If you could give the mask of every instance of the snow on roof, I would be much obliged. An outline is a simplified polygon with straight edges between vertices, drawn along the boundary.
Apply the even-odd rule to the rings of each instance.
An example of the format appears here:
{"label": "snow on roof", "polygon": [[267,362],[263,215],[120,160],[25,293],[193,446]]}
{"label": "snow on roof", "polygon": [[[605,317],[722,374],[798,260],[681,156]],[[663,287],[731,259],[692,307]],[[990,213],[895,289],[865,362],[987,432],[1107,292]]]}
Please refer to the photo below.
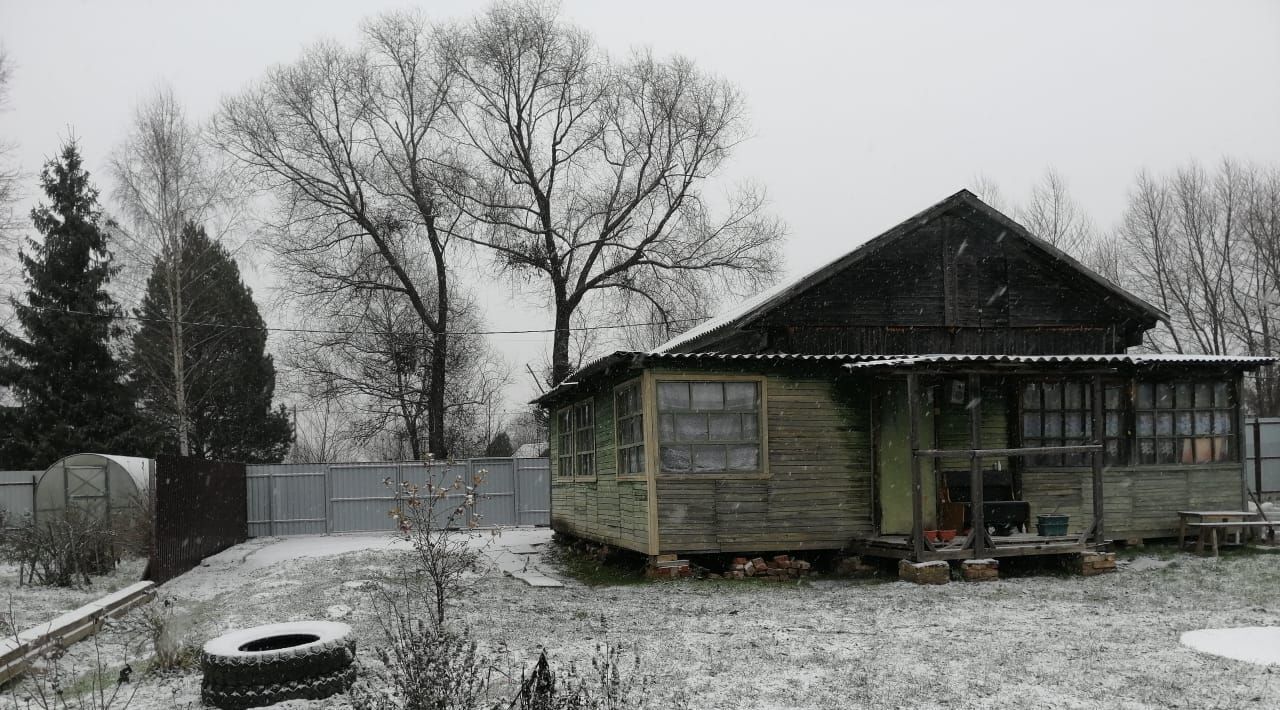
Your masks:
{"label": "snow on roof", "polygon": [[1146,365],[1151,364],[1212,364],[1258,366],[1276,363],[1277,357],[1186,354],[1079,354],[1057,355],[993,355],[971,354],[922,354],[863,360],[844,364],[846,369],[858,369],[874,367],[896,367],[927,364],[983,363],[1032,364],[1052,364],[1085,363]]}

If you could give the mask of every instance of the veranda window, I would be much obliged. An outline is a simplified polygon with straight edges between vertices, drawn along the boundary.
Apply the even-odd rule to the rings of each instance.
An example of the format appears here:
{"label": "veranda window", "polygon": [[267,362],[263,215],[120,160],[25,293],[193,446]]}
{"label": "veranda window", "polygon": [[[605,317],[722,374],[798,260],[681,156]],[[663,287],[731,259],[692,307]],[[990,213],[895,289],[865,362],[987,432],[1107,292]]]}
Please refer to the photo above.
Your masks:
{"label": "veranda window", "polygon": [[643,426],[642,399],[640,383],[636,381],[619,387],[615,392],[616,443],[617,449],[617,474],[622,475],[643,475],[645,471],[645,456]]}
{"label": "veranda window", "polygon": [[657,384],[661,472],[666,473],[696,473],[757,472],[762,470],[762,453],[760,423],[760,383],[756,381],[661,381]]}
{"label": "veranda window", "polygon": [[[1056,381],[1030,382],[1024,385],[1022,396],[1022,444],[1029,447],[1072,446],[1092,444],[1092,386],[1088,381]],[[1127,456],[1123,387],[1118,384],[1106,384],[1104,388],[1104,460],[1109,463],[1123,463]],[[1088,466],[1091,462],[1091,453],[1067,453],[1063,454],[1041,454],[1030,457],[1028,463],[1034,466]]]}
{"label": "veranda window", "polygon": [[573,441],[572,408],[567,407],[558,411],[557,420],[557,476],[570,478],[573,474]]}
{"label": "veranda window", "polygon": [[1234,431],[1233,417],[1234,405],[1230,383],[1225,381],[1138,382],[1135,403],[1135,423],[1139,464],[1191,464],[1236,461],[1232,442]]}

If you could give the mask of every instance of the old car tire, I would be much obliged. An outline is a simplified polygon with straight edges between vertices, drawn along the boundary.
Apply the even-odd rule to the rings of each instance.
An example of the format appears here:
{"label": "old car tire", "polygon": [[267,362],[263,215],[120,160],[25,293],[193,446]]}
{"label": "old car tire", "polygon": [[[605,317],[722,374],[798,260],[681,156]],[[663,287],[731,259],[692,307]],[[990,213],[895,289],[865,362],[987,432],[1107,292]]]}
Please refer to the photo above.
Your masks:
{"label": "old car tire", "polygon": [[326,698],[349,690],[356,678],[357,670],[355,666],[349,666],[338,671],[305,679],[270,684],[229,686],[209,685],[202,686],[201,697],[203,703],[226,710],[241,710],[275,704],[289,700],[304,699],[317,700]]}
{"label": "old car tire", "polygon": [[346,691],[354,677],[355,640],[348,625],[334,622],[294,622],[262,626],[230,632],[206,643],[201,654],[201,666],[203,673],[202,696],[207,703],[223,708],[246,708],[275,703],[287,699],[318,698]]}

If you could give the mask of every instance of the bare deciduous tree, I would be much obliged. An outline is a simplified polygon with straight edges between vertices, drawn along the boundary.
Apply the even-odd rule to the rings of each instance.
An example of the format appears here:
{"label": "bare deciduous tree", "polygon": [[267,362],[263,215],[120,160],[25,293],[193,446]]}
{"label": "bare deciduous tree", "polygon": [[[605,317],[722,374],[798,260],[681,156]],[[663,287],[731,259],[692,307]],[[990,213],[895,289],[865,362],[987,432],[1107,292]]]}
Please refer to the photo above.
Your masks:
{"label": "bare deciduous tree", "polygon": [[[277,258],[287,296],[308,309],[373,291],[405,302],[431,340],[427,409],[428,449],[439,458],[447,455],[444,420],[451,317],[448,252],[460,216],[441,195],[439,165],[449,161],[450,145],[442,139],[438,124],[447,119],[450,73],[433,60],[428,24],[417,14],[389,14],[366,25],[362,47],[351,52],[329,43],[310,48],[297,63],[272,70],[250,90],[225,101],[215,120],[219,144],[245,167],[279,202],[279,218],[271,227],[267,245]],[[420,269],[413,262],[424,255],[428,263]]]}
{"label": "bare deciduous tree", "polygon": [[1072,198],[1064,178],[1054,168],[1048,168],[1039,182],[1034,185],[1027,200],[1017,211],[1017,218],[1029,231],[1061,250],[1075,256],[1081,255],[1093,239],[1094,227],[1087,215]]}
{"label": "bare deciduous tree", "polygon": [[[16,165],[12,163],[15,146],[6,140],[0,139],[0,274],[6,282],[15,282],[16,265],[10,262],[15,252],[11,244],[11,235],[17,223],[13,207],[19,196],[20,171]],[[4,48],[0,46],[0,112],[9,108],[9,86],[12,78],[13,64],[11,57]]]}
{"label": "bare deciduous tree", "polygon": [[626,296],[611,303],[625,312],[635,306],[664,315],[688,292],[687,281],[714,280],[721,288],[755,287],[771,279],[779,267],[780,222],[766,214],[763,190],[746,185],[720,199],[705,193],[706,181],[719,173],[734,148],[747,135],[742,96],[730,83],[701,72],[686,58],[659,59],[642,50],[624,61],[610,61],[587,34],[562,22],[553,8],[535,3],[496,4],[477,19],[441,35],[449,67],[461,92],[449,106],[457,120],[455,127],[470,164],[462,168],[463,178],[448,184],[455,202],[485,229],[466,238],[486,248],[513,277],[543,282],[555,315],[551,380],[558,383],[571,372],[570,343],[574,314],[595,296]]}
{"label": "bare deciduous tree", "polygon": [[191,301],[190,285],[199,281],[203,274],[190,271],[211,260],[180,258],[187,246],[184,235],[189,222],[212,229],[210,245],[219,245],[233,223],[238,191],[230,173],[210,154],[201,128],[190,121],[170,86],[162,85],[136,108],[129,138],[111,155],[110,166],[116,184],[115,197],[122,209],[126,227],[120,232],[126,293],[143,294],[149,270],[159,270],[166,294],[170,350],[164,357],[144,358],[151,371],[144,375],[169,390],[169,411],[161,413],[174,422],[180,454],[190,455],[190,413],[193,406],[185,355],[193,347],[186,329]]}

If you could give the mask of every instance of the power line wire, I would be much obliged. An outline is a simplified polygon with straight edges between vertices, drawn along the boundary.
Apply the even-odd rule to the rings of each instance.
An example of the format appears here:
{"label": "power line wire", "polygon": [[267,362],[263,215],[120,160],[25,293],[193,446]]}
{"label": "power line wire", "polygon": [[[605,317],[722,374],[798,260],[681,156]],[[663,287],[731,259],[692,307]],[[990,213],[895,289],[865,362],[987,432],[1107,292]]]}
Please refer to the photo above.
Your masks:
{"label": "power line wire", "polygon": [[[347,330],[292,328],[242,325],[236,324],[187,321],[143,317],[120,314],[106,314],[19,304],[17,308],[26,308],[50,313],[108,319],[168,324],[176,323],[187,326],[247,330],[262,332],[271,332],[336,335],[398,335],[399,331],[375,330]],[[572,326],[567,330],[579,332],[695,322],[707,318],[701,316],[664,321],[586,326]],[[539,334],[555,333],[555,328],[541,329],[502,330],[486,331],[445,331],[445,335],[467,336]]]}

